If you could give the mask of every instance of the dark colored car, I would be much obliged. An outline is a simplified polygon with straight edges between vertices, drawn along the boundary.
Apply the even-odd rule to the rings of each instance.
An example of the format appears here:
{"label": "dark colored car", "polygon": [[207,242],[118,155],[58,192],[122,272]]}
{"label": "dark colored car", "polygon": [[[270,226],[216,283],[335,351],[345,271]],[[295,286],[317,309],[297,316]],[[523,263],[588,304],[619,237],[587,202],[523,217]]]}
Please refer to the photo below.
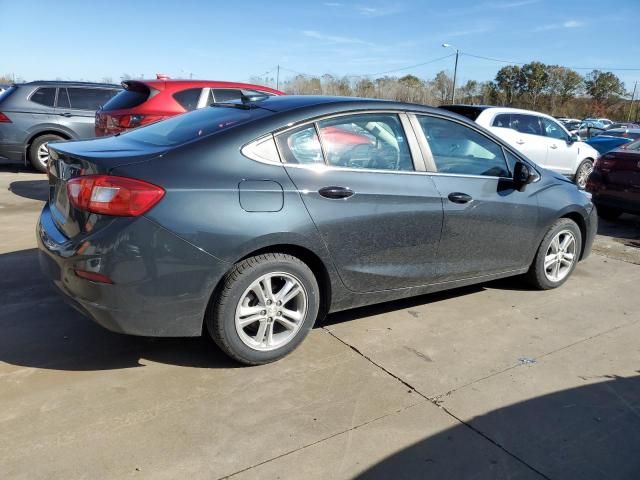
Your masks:
{"label": "dark colored car", "polygon": [[50,198],[42,212],[37,230],[42,268],[73,305],[100,324],[117,332],[150,336],[198,336],[207,331],[222,350],[243,364],[268,363],[289,353],[304,339],[318,317],[331,312],[522,274],[538,289],[556,288],[567,280],[579,260],[589,255],[598,220],[589,198],[561,175],[538,167],[479,125],[451,112],[416,105],[345,97],[283,96],[256,102],[205,108],[110,138],[53,145],[49,176]]}
{"label": "dark colored car", "polygon": [[95,111],[121,90],[117,85],[80,82],[48,81],[36,81],[27,83],[13,85],[0,95],[0,156],[11,161],[29,163],[38,170],[44,172],[49,156],[47,146],[48,142],[91,138],[95,136],[94,123]]}
{"label": "dark colored car", "polygon": [[597,208],[598,213],[603,219],[614,220],[624,213],[628,213],[640,215],[640,139],[609,152],[599,157],[594,166],[594,170],[590,176],[586,188],[592,195],[593,201]]}
{"label": "dark colored car", "polygon": [[238,100],[244,95],[249,97],[253,94],[284,95],[281,91],[258,85],[232,82],[188,80],[173,80],[160,76],[155,80],[129,80],[122,82],[123,90],[100,109],[95,116],[95,136],[107,136],[161,120],[183,113],[208,106],[213,103]]}

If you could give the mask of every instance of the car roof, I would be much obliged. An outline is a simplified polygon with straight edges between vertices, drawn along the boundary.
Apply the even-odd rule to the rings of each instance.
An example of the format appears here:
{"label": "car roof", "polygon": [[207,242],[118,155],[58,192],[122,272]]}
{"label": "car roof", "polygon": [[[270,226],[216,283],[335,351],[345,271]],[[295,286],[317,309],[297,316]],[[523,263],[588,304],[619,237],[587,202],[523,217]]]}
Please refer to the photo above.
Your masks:
{"label": "car roof", "polygon": [[640,128],[613,128],[615,129],[610,129],[605,131],[605,135],[607,133],[636,133],[640,134]]}
{"label": "car roof", "polygon": [[248,89],[253,90],[260,90],[283,95],[283,92],[262,85],[237,82],[210,80],[160,79],[128,79],[121,83],[140,83],[159,90],[183,88],[203,88],[201,87]]}
{"label": "car roof", "polygon": [[[439,109],[422,105],[387,100],[367,98],[338,96],[287,95],[278,97],[276,96],[266,98],[255,103],[256,106],[270,110],[274,112],[284,112],[307,107],[330,106],[340,107],[339,110],[362,109],[400,110],[421,111],[435,113],[442,113]],[[447,115],[452,115],[449,111]]]}
{"label": "car roof", "polygon": [[77,81],[61,81],[53,80],[55,81],[45,80],[38,80],[24,83],[13,84],[19,87],[22,86],[65,86],[67,87],[72,86],[101,87],[116,88],[120,89],[122,87],[120,85],[107,83],[89,82]]}

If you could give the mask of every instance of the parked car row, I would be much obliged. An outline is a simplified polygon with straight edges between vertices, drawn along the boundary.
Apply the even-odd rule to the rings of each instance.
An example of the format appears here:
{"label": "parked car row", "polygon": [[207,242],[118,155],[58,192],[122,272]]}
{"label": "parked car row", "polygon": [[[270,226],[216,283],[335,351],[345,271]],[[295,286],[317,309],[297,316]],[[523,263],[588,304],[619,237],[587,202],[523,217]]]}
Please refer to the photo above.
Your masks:
{"label": "parked car row", "polygon": [[32,165],[35,169],[44,172],[49,158],[47,143],[62,140],[75,140],[113,134],[163,119],[217,102],[225,102],[240,98],[242,94],[260,93],[267,95],[282,95],[279,91],[262,86],[240,83],[225,82],[172,80],[162,77],[156,80],[144,81],[125,81],[121,85],[57,81],[38,81],[13,85],[0,94],[0,158]]}

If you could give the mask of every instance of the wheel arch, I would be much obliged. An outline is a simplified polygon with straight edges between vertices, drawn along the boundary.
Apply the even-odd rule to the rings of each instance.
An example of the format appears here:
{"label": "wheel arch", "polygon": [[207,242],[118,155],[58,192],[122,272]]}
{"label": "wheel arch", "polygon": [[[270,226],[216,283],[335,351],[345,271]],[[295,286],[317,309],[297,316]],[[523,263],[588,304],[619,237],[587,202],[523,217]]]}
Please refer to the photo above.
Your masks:
{"label": "wheel arch", "polygon": [[[309,248],[298,244],[288,243],[277,243],[267,246],[257,248],[245,254],[234,262],[229,264],[229,268],[219,280],[211,294],[209,302],[209,307],[218,294],[223,285],[227,275],[237,263],[254,256],[267,253],[281,253],[295,256],[305,263],[311,270],[317,280],[320,291],[320,306],[318,314],[318,319],[322,319],[329,311],[331,304],[333,291],[330,274],[326,264],[319,255]],[[206,327],[205,322],[203,322],[203,334]]]}
{"label": "wheel arch", "polygon": [[587,227],[586,222],[583,216],[579,212],[574,211],[567,212],[558,218],[565,218],[569,219],[573,221],[578,225],[581,235],[581,250],[579,259],[582,260],[583,256],[585,250],[587,234]]}
{"label": "wheel arch", "polygon": [[24,151],[24,160],[27,165],[29,161],[29,155],[31,146],[34,141],[38,138],[45,135],[54,135],[62,137],[65,140],[69,140],[73,138],[69,133],[62,130],[57,129],[53,128],[49,128],[31,133],[27,140],[25,144]]}

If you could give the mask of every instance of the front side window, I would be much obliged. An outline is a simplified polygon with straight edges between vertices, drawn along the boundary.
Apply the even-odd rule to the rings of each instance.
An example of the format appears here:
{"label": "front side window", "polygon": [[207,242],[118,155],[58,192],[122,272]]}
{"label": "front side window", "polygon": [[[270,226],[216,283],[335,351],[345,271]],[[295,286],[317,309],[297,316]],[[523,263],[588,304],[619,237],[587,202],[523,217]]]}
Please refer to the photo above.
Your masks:
{"label": "front side window", "polygon": [[511,128],[521,133],[535,135],[544,136],[544,134],[538,117],[533,115],[519,114],[511,114]]}
{"label": "front side window", "polygon": [[510,177],[502,146],[478,132],[464,125],[448,120],[424,115],[417,117],[429,144],[438,172],[442,173],[502,177]]}
{"label": "front side window", "polygon": [[329,166],[340,167],[384,170],[407,171],[414,170],[411,156],[405,134],[398,116],[394,114],[384,114],[360,114],[344,116],[318,121],[318,128],[327,163]]}
{"label": "front side window", "polygon": [[109,89],[86,88],[74,87],[70,87],[65,90],[67,90],[71,107],[69,108],[84,110],[94,111],[105,105],[116,92],[115,90]]}
{"label": "front side window", "polygon": [[277,144],[283,161],[286,163],[306,165],[324,165],[324,161],[319,139],[314,125],[309,125],[277,136]]}
{"label": "front side window", "polygon": [[177,92],[173,94],[174,99],[187,111],[191,111],[197,108],[199,99],[202,92],[202,88],[190,88]]}
{"label": "front side window", "polygon": [[541,117],[540,119],[544,128],[545,134],[547,137],[567,141],[567,135],[563,128],[555,122],[547,118]]}
{"label": "front side window", "polygon": [[56,87],[47,87],[43,88],[39,88],[30,98],[31,101],[41,105],[52,107],[54,106],[55,97],[56,91]]}

